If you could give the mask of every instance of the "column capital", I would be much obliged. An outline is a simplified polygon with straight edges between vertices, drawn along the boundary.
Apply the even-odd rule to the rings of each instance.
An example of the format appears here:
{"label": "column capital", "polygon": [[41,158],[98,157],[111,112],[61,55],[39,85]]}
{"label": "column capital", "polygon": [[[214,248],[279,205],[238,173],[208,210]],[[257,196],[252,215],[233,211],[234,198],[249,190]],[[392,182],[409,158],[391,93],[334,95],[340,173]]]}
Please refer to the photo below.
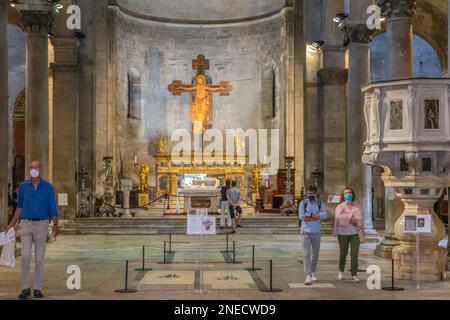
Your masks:
{"label": "column capital", "polygon": [[78,64],[76,63],[51,63],[50,66],[50,68],[52,72],[69,73],[77,73],[79,68]]}
{"label": "column capital", "polygon": [[348,70],[339,68],[323,68],[318,71],[318,80],[319,84],[324,85],[344,85],[348,80]]}
{"label": "column capital", "polygon": [[342,26],[341,29],[345,34],[345,41],[348,45],[348,43],[354,43],[367,44],[371,41],[373,36],[377,30],[372,30],[367,27],[367,24],[361,23],[353,23],[349,22]]}
{"label": "column capital", "polygon": [[417,6],[416,0],[378,0],[378,5],[381,9],[382,15],[390,18],[394,18],[411,17],[415,14],[416,4]]}
{"label": "column capital", "polygon": [[43,33],[43,32],[51,34],[53,30],[53,16],[51,10],[36,10],[19,10],[24,31],[30,33]]}

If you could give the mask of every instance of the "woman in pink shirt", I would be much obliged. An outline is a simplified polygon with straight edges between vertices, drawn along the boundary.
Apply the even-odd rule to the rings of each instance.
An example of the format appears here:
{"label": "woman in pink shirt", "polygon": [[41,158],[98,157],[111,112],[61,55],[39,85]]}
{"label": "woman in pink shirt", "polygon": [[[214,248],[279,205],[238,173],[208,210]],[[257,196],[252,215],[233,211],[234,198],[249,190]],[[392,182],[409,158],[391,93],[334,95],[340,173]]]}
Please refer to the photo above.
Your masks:
{"label": "woman in pink shirt", "polygon": [[350,245],[351,267],[352,281],[358,284],[359,280],[357,277],[358,265],[358,258],[360,242],[358,231],[364,231],[363,222],[363,213],[360,205],[354,202],[355,196],[354,191],[350,188],[346,188],[343,192],[341,198],[342,203],[335,208],[334,235],[337,235],[340,250],[339,263],[339,270],[338,279],[342,281],[348,251]]}

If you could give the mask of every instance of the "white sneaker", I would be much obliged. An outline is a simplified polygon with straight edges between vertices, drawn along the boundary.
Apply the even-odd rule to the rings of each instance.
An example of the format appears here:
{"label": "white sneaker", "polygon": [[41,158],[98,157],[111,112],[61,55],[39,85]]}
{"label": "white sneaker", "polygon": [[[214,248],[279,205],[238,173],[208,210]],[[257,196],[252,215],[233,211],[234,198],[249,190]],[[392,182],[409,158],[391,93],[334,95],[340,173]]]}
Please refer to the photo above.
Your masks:
{"label": "white sneaker", "polygon": [[312,273],[311,276],[313,282],[319,281],[318,280],[318,279],[315,274],[316,273]]}
{"label": "white sneaker", "polygon": [[344,275],[343,272],[339,272],[338,275],[338,280],[343,280],[344,279]]}
{"label": "white sneaker", "polygon": [[359,278],[358,278],[355,276],[352,277],[352,282],[355,283],[359,283],[360,282]]}
{"label": "white sneaker", "polygon": [[311,285],[313,281],[312,282],[312,277],[309,275],[308,274],[304,283],[306,285]]}

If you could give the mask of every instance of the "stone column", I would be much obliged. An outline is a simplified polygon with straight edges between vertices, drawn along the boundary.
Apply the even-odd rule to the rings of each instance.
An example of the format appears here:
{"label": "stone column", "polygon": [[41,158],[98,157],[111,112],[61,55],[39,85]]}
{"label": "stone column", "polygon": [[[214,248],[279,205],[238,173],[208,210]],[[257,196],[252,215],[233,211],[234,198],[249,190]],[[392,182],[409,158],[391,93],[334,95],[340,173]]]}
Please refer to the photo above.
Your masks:
{"label": "stone column", "polygon": [[43,166],[45,175],[48,175],[49,165],[49,98],[48,85],[49,81],[48,54],[48,33],[52,31],[53,20],[50,6],[46,4],[46,1],[37,3],[36,1],[31,4],[22,5],[18,6],[22,23],[27,34],[26,76],[26,95],[25,118],[25,160],[27,165],[32,160],[39,160]]}
{"label": "stone column", "polygon": [[414,13],[416,2],[415,0],[379,0],[377,4],[381,7],[382,13],[387,17],[386,26],[386,47],[388,52],[386,65],[388,81],[389,80],[413,77],[413,59],[412,40],[413,36],[412,25],[412,17]]}
{"label": "stone column", "polygon": [[448,0],[448,52],[449,50],[447,57],[447,77],[450,77],[450,0]]}
{"label": "stone column", "polygon": [[8,13],[9,1],[5,0],[0,0],[0,43],[2,43],[0,50],[0,227],[3,229],[8,222],[8,174],[9,170],[8,159],[10,141],[9,136],[9,127],[8,96],[8,56],[7,33]]}
{"label": "stone column", "polygon": [[77,112],[78,108],[77,79],[77,68],[78,70],[76,49],[78,41],[73,37],[54,37],[51,41],[53,45],[55,54],[55,63],[51,64],[51,69],[53,76],[53,117],[55,120],[53,123],[53,158],[57,161],[53,161],[53,174],[54,186],[57,193],[63,193],[68,194],[68,206],[60,209],[66,218],[73,218],[76,214],[76,199],[77,145]]}
{"label": "stone column", "polygon": [[361,87],[370,81],[370,51],[369,44],[373,31],[368,29],[366,24],[357,22],[356,23],[348,22],[343,28],[349,42],[349,66],[348,73],[349,81],[348,86],[349,94],[347,108],[347,116],[350,121],[347,122],[347,161],[348,185],[356,190],[357,200],[362,204],[365,220],[365,229],[367,233],[376,233],[373,228],[372,211],[372,167],[362,164],[362,155],[364,152],[364,143],[366,140],[366,130],[363,112],[364,98]]}
{"label": "stone column", "polygon": [[[345,67],[345,49],[343,46],[343,35],[339,29],[337,24],[333,21],[333,17],[339,12],[343,12],[343,1],[326,1],[325,26],[325,43],[322,49],[323,68],[318,71],[319,110],[323,109],[323,120],[321,124],[323,131],[323,184],[322,197],[325,202],[329,195],[340,194],[347,184],[346,133],[346,116],[345,112],[346,106],[346,86],[348,78],[348,73]],[[328,205],[329,212],[334,212],[334,206]]]}

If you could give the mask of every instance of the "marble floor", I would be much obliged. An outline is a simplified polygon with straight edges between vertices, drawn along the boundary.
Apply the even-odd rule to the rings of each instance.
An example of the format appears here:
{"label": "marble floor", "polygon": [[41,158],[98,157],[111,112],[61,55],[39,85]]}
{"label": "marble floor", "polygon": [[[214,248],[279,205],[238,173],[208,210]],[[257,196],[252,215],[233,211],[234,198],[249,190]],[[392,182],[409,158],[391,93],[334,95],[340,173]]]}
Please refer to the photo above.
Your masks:
{"label": "marble floor", "polygon": [[[172,238],[171,253],[166,253],[166,261],[164,265],[164,242],[170,239],[164,236],[61,236],[47,248],[44,290],[47,299],[185,299],[189,300],[216,299],[297,299],[301,300],[314,299],[450,299],[450,281],[426,282],[417,283],[413,281],[397,281],[395,285],[405,287],[405,291],[395,292],[368,289],[366,281],[369,275],[365,272],[360,272],[361,283],[355,284],[351,282],[349,271],[343,281],[337,281],[337,268],[338,252],[336,239],[332,237],[323,237],[321,253],[318,270],[319,281],[311,286],[305,286],[301,258],[301,236],[291,235],[237,235],[230,236],[228,253],[221,252],[226,250],[225,235],[204,237],[202,258],[199,251],[201,245],[199,236],[176,236]],[[16,299],[21,287],[20,256],[14,269],[0,267],[0,299]],[[364,270],[373,264],[381,268],[382,286],[390,286],[391,261],[373,256],[374,244],[363,244],[360,256],[360,269]],[[68,266],[77,265],[81,271],[81,290],[71,290],[67,289],[67,279],[71,276],[67,272]],[[115,289],[125,288],[125,260],[129,260],[129,288],[137,289],[137,292],[125,294],[115,293]],[[280,288],[281,292],[274,293],[261,291],[269,286],[269,259],[273,260],[273,288]],[[247,271],[252,266],[252,245],[255,245],[255,265],[263,270]],[[152,271],[134,271],[142,266],[142,246],[145,246],[145,267]],[[232,241],[235,241],[236,250],[233,264]],[[166,243],[167,250],[171,247]]]}

